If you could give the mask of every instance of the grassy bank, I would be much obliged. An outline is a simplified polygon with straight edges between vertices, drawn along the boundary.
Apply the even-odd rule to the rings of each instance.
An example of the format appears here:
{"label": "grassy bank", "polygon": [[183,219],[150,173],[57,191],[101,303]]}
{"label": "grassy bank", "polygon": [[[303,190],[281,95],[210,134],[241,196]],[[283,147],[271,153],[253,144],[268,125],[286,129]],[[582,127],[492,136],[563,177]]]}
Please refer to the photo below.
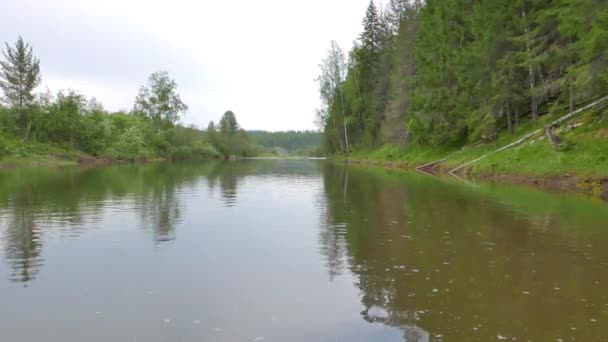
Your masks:
{"label": "grassy bank", "polygon": [[25,144],[20,140],[0,133],[0,167],[23,167],[45,165],[53,166],[72,165],[76,165],[80,159],[95,159],[81,152],[60,147],[56,145],[36,142]]}
{"label": "grassy bank", "polygon": [[[83,165],[102,165],[125,162],[126,160],[119,159],[110,155],[96,156],[91,155],[79,150],[50,143],[32,142],[25,144],[21,139],[0,134],[0,168],[41,167],[53,167]],[[156,157],[145,159],[148,161],[163,159]]]}
{"label": "grassy bank", "polygon": [[[476,178],[535,183],[562,183],[566,187],[579,186],[581,182],[595,186],[599,185],[604,186],[608,177],[608,110],[589,110],[554,131],[563,140],[558,149],[550,144],[544,132],[540,132],[524,142],[506,150],[492,154],[477,162],[460,170],[458,174],[466,178]],[[462,147],[446,146],[429,147],[412,144],[405,147],[390,145],[383,145],[374,150],[356,150],[347,158],[353,162],[383,165],[412,169],[439,160],[443,161],[429,167],[428,171],[440,174],[445,173],[511,143],[540,128],[559,117],[546,115],[535,123],[523,122],[514,134],[502,132],[495,141],[488,143],[478,143]]]}

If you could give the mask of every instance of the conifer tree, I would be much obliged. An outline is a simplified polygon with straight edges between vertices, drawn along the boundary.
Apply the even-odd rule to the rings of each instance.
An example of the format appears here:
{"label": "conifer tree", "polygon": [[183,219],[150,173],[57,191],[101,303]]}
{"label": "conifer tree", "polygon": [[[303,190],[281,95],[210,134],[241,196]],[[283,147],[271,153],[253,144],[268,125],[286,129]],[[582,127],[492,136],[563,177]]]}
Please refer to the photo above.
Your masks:
{"label": "conifer tree", "polygon": [[14,46],[14,47],[6,43],[6,49],[3,53],[3,59],[0,63],[0,88],[3,90],[6,102],[16,109],[18,114],[18,123],[24,131],[24,142],[28,142],[32,123],[31,119],[28,115],[28,108],[34,99],[33,90],[41,83],[39,59],[34,56],[32,47],[19,37]]}

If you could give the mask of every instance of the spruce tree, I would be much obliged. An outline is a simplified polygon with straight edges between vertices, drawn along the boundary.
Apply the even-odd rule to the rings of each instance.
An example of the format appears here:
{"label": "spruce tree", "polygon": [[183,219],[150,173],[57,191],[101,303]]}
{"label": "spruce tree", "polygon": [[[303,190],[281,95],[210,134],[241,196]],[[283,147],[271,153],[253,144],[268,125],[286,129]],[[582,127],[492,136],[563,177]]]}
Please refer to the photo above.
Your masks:
{"label": "spruce tree", "polygon": [[361,45],[362,50],[372,59],[378,53],[379,45],[379,37],[381,28],[378,10],[372,0],[370,0],[363,22],[363,31],[360,37]]}
{"label": "spruce tree", "polygon": [[363,31],[360,37],[360,47],[355,55],[356,61],[357,80],[359,84],[362,107],[363,120],[362,124],[363,130],[362,135],[363,144],[368,145],[372,145],[375,140],[379,126],[378,113],[377,114],[378,107],[374,98],[375,92],[379,78],[378,69],[380,65],[380,57],[382,30],[378,10],[373,2],[374,1],[370,1],[363,22]]}
{"label": "spruce tree", "polygon": [[2,52],[4,58],[0,63],[0,87],[3,91],[5,96],[5,101],[18,111],[18,123],[24,131],[24,142],[28,141],[32,123],[31,119],[28,115],[28,108],[32,103],[34,99],[33,91],[41,83],[40,70],[40,60],[34,56],[32,47],[19,37],[13,48],[6,42],[6,50]]}

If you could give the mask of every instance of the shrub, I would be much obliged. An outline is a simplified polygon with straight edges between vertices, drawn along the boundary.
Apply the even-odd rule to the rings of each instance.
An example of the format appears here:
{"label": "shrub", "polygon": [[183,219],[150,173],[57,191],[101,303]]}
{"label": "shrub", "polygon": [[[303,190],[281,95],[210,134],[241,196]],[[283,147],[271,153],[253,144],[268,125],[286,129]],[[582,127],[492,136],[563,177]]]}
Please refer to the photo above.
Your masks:
{"label": "shrub", "polygon": [[128,128],[110,148],[109,152],[112,157],[119,160],[133,161],[149,159],[154,154],[144,146],[144,135],[138,127],[134,126],[129,128]]}

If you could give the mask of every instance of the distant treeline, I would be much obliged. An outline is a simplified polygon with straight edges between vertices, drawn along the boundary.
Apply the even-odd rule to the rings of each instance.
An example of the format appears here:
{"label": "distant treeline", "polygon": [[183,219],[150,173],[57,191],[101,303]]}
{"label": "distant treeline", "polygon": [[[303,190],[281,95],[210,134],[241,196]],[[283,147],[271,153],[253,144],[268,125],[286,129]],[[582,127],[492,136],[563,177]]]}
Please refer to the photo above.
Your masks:
{"label": "distant treeline", "polygon": [[385,8],[378,9],[372,0],[363,21],[363,32],[347,56],[333,41],[327,58],[321,63],[321,74],[318,79],[323,106],[317,113],[324,131],[324,146],[328,151],[346,153],[355,148],[373,148],[385,143],[403,145],[416,144],[429,146],[448,145],[457,146],[493,137],[502,132],[516,132],[522,120],[536,121],[544,114],[564,113],[608,93],[608,0],[481,0],[472,2],[463,0],[390,0]]}
{"label": "distant treeline", "polygon": [[254,143],[266,148],[271,148],[280,147],[290,152],[301,151],[311,151],[317,149],[321,143],[322,133],[315,131],[291,131],[271,132],[255,130],[253,131],[248,131],[248,133]]}

